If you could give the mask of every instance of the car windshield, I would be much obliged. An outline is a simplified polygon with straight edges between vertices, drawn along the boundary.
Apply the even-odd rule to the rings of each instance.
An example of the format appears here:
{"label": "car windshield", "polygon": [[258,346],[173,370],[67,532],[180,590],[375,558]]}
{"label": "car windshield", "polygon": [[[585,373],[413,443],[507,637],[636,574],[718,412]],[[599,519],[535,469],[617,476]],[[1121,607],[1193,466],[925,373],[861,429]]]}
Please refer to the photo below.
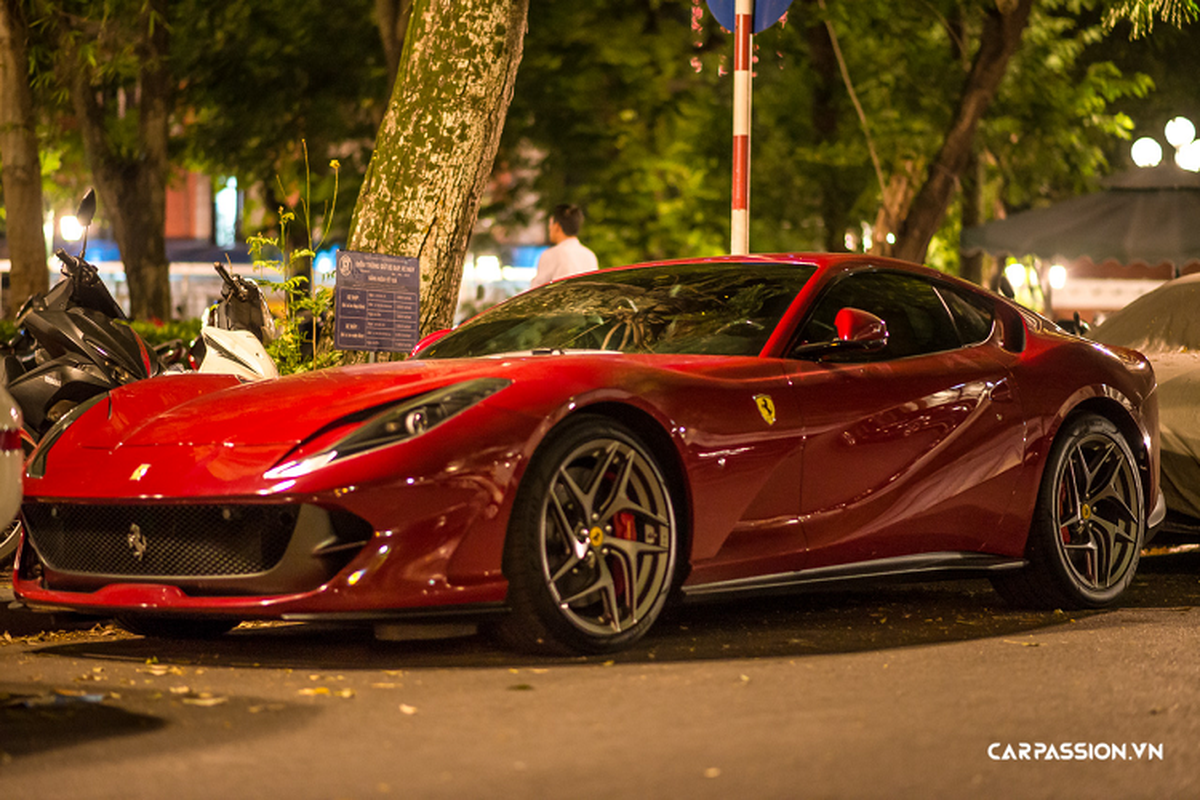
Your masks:
{"label": "car windshield", "polygon": [[601,271],[565,281],[555,282],[512,298],[468,322],[419,353],[422,358],[474,357],[540,350],[602,350],[635,353],[758,355],[797,293],[816,270],[813,265],[728,263],[720,262]]}

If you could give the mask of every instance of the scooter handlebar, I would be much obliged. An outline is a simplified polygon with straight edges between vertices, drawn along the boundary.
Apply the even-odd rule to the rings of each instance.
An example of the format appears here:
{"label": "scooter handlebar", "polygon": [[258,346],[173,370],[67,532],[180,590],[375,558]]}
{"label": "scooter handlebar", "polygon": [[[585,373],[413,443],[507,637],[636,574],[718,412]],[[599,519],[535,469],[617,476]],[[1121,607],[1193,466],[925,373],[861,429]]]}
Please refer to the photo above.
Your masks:
{"label": "scooter handlebar", "polygon": [[222,279],[226,287],[227,292],[233,292],[239,301],[245,302],[249,296],[249,292],[243,279],[230,273],[226,266],[219,262],[214,262],[214,268]]}
{"label": "scooter handlebar", "polygon": [[86,283],[92,283],[98,275],[96,268],[81,257],[72,255],[60,247],[55,251],[55,255],[63,264],[62,272],[69,277],[82,279]]}

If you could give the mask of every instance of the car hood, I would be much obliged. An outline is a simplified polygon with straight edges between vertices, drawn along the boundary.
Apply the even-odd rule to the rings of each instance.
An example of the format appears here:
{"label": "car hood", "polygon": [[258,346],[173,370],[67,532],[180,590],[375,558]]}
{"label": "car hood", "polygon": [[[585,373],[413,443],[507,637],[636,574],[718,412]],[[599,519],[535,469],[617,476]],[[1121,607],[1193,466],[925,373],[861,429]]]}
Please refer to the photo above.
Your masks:
{"label": "car hood", "polygon": [[[480,378],[506,378],[513,384],[480,402],[492,409],[504,436],[523,438],[576,403],[629,402],[653,408],[652,396],[687,395],[690,388],[714,381],[743,386],[744,380],[778,372],[778,366],[763,358],[559,353],[476,359],[419,360],[338,368],[246,384],[231,376],[189,374],[166,376],[120,387],[80,416],[58,439],[48,439],[33,457],[25,484],[26,498],[135,497],[265,496],[284,491],[321,491],[328,481],[359,485],[379,468],[374,459],[347,459],[338,467],[277,481],[268,471],[310,451],[390,405],[450,385]],[[379,458],[422,458],[424,448],[399,454],[385,447]],[[478,441],[478,431],[461,432],[467,441]],[[440,436],[456,436],[451,425]]]}
{"label": "car hood", "polygon": [[331,422],[463,380],[497,374],[496,365],[469,363],[402,362],[337,368],[276,379],[244,383],[230,376],[185,374],[129,384],[110,393],[107,421],[97,415],[79,422],[81,429],[89,428],[82,446],[109,450],[119,445],[130,446],[226,444],[235,446],[250,445],[294,444]]}

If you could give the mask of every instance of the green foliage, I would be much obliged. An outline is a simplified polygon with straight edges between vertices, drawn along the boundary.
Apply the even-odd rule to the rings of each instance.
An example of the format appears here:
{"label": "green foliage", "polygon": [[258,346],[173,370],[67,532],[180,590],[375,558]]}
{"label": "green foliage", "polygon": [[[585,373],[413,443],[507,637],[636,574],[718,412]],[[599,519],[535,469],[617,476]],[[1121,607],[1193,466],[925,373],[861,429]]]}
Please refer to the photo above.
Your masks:
{"label": "green foliage", "polygon": [[1137,38],[1148,34],[1153,31],[1155,22],[1160,19],[1174,26],[1180,27],[1200,19],[1200,8],[1194,0],[1116,0],[1108,10],[1105,16],[1105,24],[1110,27],[1115,27],[1121,20],[1127,20],[1131,24],[1130,38]]}
{"label": "green foliage", "polygon": [[[531,0],[524,54],[498,160],[518,176],[526,169],[544,208],[564,201],[581,205],[587,218],[581,237],[597,254],[602,266],[682,254],[713,254],[721,252],[728,238],[727,181],[720,172],[729,123],[716,99],[723,88],[714,70],[697,73],[692,64],[691,0],[603,0],[581,4]],[[493,197],[480,214],[512,225],[518,192]]]}
{"label": "green foliage", "polygon": [[[309,233],[307,246],[298,248],[291,245],[288,228],[297,221],[297,211],[280,207],[279,212],[279,227],[276,234],[256,234],[248,238],[253,264],[260,273],[273,272],[284,279],[257,278],[257,283],[269,293],[280,293],[286,300],[284,317],[276,322],[276,338],[265,347],[281,375],[309,371],[335,365],[341,362],[341,354],[331,348],[332,336],[333,292],[324,286],[313,291],[307,276],[296,274],[298,265],[310,261],[327,236],[337,197],[336,189],[340,163],[336,159],[330,163],[333,172],[334,190],[332,199],[323,216],[327,223],[315,247],[312,236],[312,215],[308,182],[298,202],[300,219]],[[309,172],[305,149],[305,174]]]}
{"label": "green foliage", "polygon": [[[728,245],[732,124],[732,36],[719,28],[702,2],[690,0],[598,0],[584,4],[531,0],[526,48],[500,159],[518,175],[523,164],[537,169],[530,183],[546,209],[561,201],[580,203],[588,216],[582,237],[606,265],[642,259],[723,253]],[[757,252],[822,249],[874,222],[882,194],[867,147],[870,136],[887,177],[913,164],[919,177],[941,146],[993,0],[930,0],[914,3],[797,0],[785,20],[755,37],[750,248]],[[1037,5],[1022,46],[978,135],[982,156],[990,165],[992,200],[1014,208],[1081,191],[1111,169],[1112,143],[1127,137],[1131,121],[1116,106],[1151,91],[1150,79],[1121,69],[1104,56],[1101,0],[1045,0]],[[958,213],[952,207],[928,260],[947,271],[957,270]],[[863,130],[827,43],[826,22],[833,26],[868,123]],[[517,191],[509,191],[481,212],[504,226],[516,224]]]}
{"label": "green foliage", "polygon": [[1091,190],[1099,177],[1112,171],[1108,156],[1112,143],[1128,140],[1132,123],[1128,116],[1115,109],[1114,104],[1126,97],[1144,97],[1152,88],[1152,81],[1143,74],[1126,75],[1111,60],[1097,60],[1109,45],[1099,22],[1089,22],[1087,15],[1062,16],[1063,10],[1095,8],[1096,3],[1056,1],[1035,9],[1030,26],[1000,94],[979,133],[980,150],[988,154],[992,166],[992,190],[1007,209],[1017,210]]}
{"label": "green foliage", "polygon": [[[302,191],[315,202],[331,200],[336,184],[330,176],[312,176],[302,169],[301,150],[327,158],[335,154],[345,165],[341,189],[357,192],[387,100],[387,75],[379,34],[372,20],[373,0],[345,0],[335,6],[321,0],[242,0],[235,2],[180,0],[172,4],[172,66],[181,80],[178,101],[188,120],[177,146],[181,162],[212,175],[235,175],[242,187],[262,186],[266,195],[261,206],[249,210],[273,213],[280,204],[291,205]],[[349,206],[331,225],[343,236],[349,223]]]}

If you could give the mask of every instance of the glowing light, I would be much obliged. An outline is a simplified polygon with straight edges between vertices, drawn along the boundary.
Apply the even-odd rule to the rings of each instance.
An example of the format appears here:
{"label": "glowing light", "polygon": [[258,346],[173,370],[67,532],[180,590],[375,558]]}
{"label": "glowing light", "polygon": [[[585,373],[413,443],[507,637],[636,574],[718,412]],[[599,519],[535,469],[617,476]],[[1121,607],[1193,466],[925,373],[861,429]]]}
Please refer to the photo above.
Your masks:
{"label": "glowing light", "polygon": [[1049,283],[1052,289],[1057,290],[1062,289],[1065,285],[1067,281],[1067,271],[1064,265],[1059,264],[1055,264],[1050,267],[1048,274]]}
{"label": "glowing light", "polygon": [[63,239],[70,242],[75,242],[80,240],[84,232],[84,228],[73,214],[61,217],[59,224],[59,229]]}
{"label": "glowing light", "polygon": [[238,211],[240,203],[238,183],[236,178],[228,178],[214,196],[213,200],[214,212],[214,237],[216,245],[223,248],[233,247],[236,242]]}
{"label": "glowing light", "polygon": [[498,281],[502,279],[501,263],[499,257],[492,255],[483,255],[477,257],[475,261],[476,278],[480,281]]}
{"label": "glowing light", "polygon": [[264,478],[271,480],[285,479],[302,477],[328,464],[338,457],[337,451],[329,450],[299,461],[290,461],[271,469],[264,473]]}
{"label": "glowing light", "polygon": [[895,244],[896,239],[894,233],[890,232],[886,234],[886,240],[888,244]]}
{"label": "glowing light", "polygon": [[320,274],[334,274],[336,267],[336,262],[333,251],[329,250],[318,252],[313,261],[313,269]]}
{"label": "glowing light", "polygon": [[1175,159],[1178,166],[1183,169],[1193,172],[1200,172],[1200,141],[1194,140],[1179,148],[1176,153]]}
{"label": "glowing light", "polygon": [[1014,263],[1007,266],[1004,273],[1010,285],[1015,290],[1025,285],[1027,281],[1026,268],[1023,264],[1018,263]]}
{"label": "glowing light", "polygon": [[1155,167],[1162,161],[1162,147],[1157,141],[1149,137],[1142,137],[1135,141],[1131,148],[1131,155],[1135,164],[1140,167]]}
{"label": "glowing light", "polygon": [[1177,116],[1169,121],[1165,127],[1165,134],[1168,142],[1175,148],[1180,148],[1192,142],[1195,137],[1196,130],[1194,125],[1188,118]]}

